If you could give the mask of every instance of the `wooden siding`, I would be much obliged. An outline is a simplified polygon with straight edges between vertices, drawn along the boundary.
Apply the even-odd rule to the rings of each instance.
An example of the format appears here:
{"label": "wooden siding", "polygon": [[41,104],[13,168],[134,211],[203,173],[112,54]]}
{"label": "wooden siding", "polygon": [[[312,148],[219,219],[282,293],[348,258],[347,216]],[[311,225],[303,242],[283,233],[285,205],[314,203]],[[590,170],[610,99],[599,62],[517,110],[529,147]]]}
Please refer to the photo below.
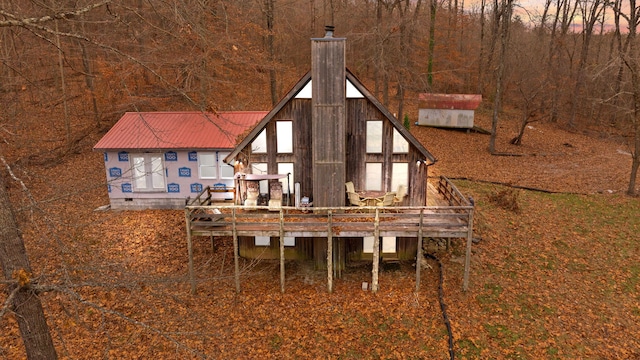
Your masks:
{"label": "wooden siding", "polygon": [[[408,195],[400,205],[407,206],[422,206],[426,204],[427,191],[426,186],[427,168],[423,163],[417,167],[416,162],[425,160],[419,150],[410,141],[408,154],[393,154],[393,125],[367,98],[351,98],[346,100],[346,122],[344,139],[345,163],[345,179],[331,189],[324,188],[323,193],[325,197],[335,197],[344,203],[344,182],[352,181],[358,191],[365,188],[365,163],[374,161],[383,163],[383,191],[396,191],[391,186],[391,163],[396,162],[408,162]],[[291,99],[266,125],[268,153],[254,154],[249,155],[250,162],[267,163],[269,173],[277,173],[277,164],[283,162],[294,162],[294,181],[301,183],[301,196],[313,196],[314,205],[319,206],[314,193],[314,173],[322,172],[324,176],[332,176],[331,170],[314,168],[312,143],[314,138],[311,126],[311,99]],[[293,122],[293,142],[294,154],[276,154],[276,128],[275,121],[288,120]],[[366,124],[367,120],[383,120],[383,152],[379,154],[366,154]],[[320,141],[326,147],[338,146],[335,142]],[[249,143],[242,153],[250,153],[251,144]],[[329,182],[322,180],[321,185]],[[325,139],[326,135],[319,138]]]}
{"label": "wooden siding", "polygon": [[313,173],[313,199],[314,205],[323,207],[344,206],[346,197],[336,195],[344,193],[345,172],[345,39],[326,37],[322,39],[312,39],[312,95],[312,125]]}
{"label": "wooden siding", "polygon": [[[427,167],[423,164],[416,166],[416,162],[425,160],[418,149],[409,142],[409,152],[405,154],[393,154],[393,124],[372,104],[365,98],[360,99],[347,99],[347,166],[346,179],[353,182],[357,190],[365,189],[365,167],[367,162],[381,162],[383,175],[382,185],[385,192],[397,190],[391,188],[391,163],[396,162],[408,162],[408,195],[400,205],[407,206],[422,206],[426,204],[426,190]],[[383,120],[383,135],[382,154],[366,154],[366,124],[367,120]]]}

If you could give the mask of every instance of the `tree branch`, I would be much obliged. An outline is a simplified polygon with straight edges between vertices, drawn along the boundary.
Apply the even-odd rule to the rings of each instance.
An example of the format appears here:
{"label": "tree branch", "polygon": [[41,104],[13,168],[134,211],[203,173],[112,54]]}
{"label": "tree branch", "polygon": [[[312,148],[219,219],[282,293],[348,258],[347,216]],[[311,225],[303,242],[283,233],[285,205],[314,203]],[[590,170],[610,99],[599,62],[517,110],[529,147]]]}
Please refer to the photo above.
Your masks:
{"label": "tree branch", "polygon": [[0,21],[0,27],[25,26],[37,24],[59,19],[66,19],[81,15],[94,9],[105,5],[111,2],[111,0],[105,0],[101,2],[89,5],[85,7],[74,11],[62,12],[56,14],[39,17],[36,17],[20,19],[16,16],[1,9],[0,10],[0,14],[11,19]]}

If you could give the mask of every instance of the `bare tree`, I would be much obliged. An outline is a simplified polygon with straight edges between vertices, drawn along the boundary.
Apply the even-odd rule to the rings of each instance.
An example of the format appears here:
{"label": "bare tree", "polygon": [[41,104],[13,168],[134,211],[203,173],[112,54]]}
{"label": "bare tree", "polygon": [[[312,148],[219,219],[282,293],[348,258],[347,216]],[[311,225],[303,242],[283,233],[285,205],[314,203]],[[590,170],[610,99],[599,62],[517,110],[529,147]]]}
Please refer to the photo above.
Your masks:
{"label": "bare tree", "polygon": [[[4,278],[8,284],[7,288],[8,296],[6,303],[15,314],[23,341],[28,359],[57,359],[57,354],[49,330],[40,298],[34,288],[37,283],[37,277],[34,277],[23,240],[20,234],[11,203],[7,194],[4,176],[0,173],[0,263],[2,267]],[[3,157],[1,155],[0,160],[11,175],[11,170]]]}
{"label": "bare tree", "polygon": [[498,65],[496,73],[496,84],[495,97],[493,107],[492,123],[489,146],[489,151],[492,155],[496,153],[495,142],[497,134],[497,127],[503,92],[505,70],[505,66],[507,55],[509,36],[510,32],[509,32],[513,7],[513,0],[502,0],[499,10],[494,18],[494,21],[500,24],[494,24],[494,28],[500,28],[500,49]]}
{"label": "bare tree", "polygon": [[636,7],[636,0],[629,0],[629,13],[627,14],[620,12],[620,16],[624,17],[628,23],[628,42],[629,44],[627,53],[622,53],[622,58],[630,73],[631,78],[632,96],[633,97],[631,119],[634,133],[632,151],[632,163],[628,189],[627,190],[627,195],[636,195],[636,182],[638,171],[640,167],[640,74],[639,53],[636,42],[637,38],[637,28],[640,23],[640,8]]}
{"label": "bare tree", "polygon": [[585,69],[588,59],[591,41],[594,29],[595,26],[605,8],[604,4],[599,0],[587,1],[589,0],[579,1],[582,21],[582,44],[578,66],[576,73],[576,79],[572,99],[571,113],[569,121],[569,127],[575,127],[576,115],[581,103],[580,98],[580,92],[584,86],[585,78]]}

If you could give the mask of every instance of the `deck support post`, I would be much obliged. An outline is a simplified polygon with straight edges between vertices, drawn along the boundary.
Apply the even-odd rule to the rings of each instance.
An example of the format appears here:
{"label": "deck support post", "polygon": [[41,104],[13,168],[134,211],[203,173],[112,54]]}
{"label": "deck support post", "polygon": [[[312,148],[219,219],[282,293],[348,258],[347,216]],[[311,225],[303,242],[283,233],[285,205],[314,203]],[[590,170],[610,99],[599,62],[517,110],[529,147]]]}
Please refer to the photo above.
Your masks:
{"label": "deck support post", "polygon": [[474,210],[472,207],[469,211],[468,226],[466,249],[465,261],[463,281],[463,290],[466,291],[468,290],[469,280],[470,264],[471,250],[473,235],[473,220]]}
{"label": "deck support post", "polygon": [[372,277],[372,285],[371,289],[373,293],[377,293],[378,289],[379,262],[380,254],[380,249],[379,226],[379,210],[377,207],[375,210],[374,234],[373,249]]}
{"label": "deck support post", "polygon": [[191,294],[195,294],[196,290],[196,285],[194,273],[193,254],[192,238],[191,227],[191,212],[189,209],[185,209],[185,215],[187,235],[188,257],[188,267],[190,284],[190,288]]}
{"label": "deck support post", "polygon": [[420,209],[420,214],[418,234],[417,244],[416,265],[416,285],[415,292],[418,293],[420,289],[421,273],[421,267],[423,256],[423,223],[424,209]]}
{"label": "deck support post", "polygon": [[328,218],[327,241],[327,271],[328,281],[327,285],[329,293],[332,293],[333,287],[333,246],[332,223],[332,211],[328,209]]}
{"label": "deck support post", "polygon": [[233,240],[234,262],[234,269],[235,281],[236,293],[240,293],[240,282],[239,259],[239,248],[237,231],[236,226],[236,211],[235,206],[232,210],[232,224]]}
{"label": "deck support post", "polygon": [[284,293],[285,289],[285,255],[284,248],[285,250],[284,241],[284,218],[283,211],[284,210],[280,209],[279,217],[280,227],[280,240],[279,244],[280,250],[280,279],[281,293]]}

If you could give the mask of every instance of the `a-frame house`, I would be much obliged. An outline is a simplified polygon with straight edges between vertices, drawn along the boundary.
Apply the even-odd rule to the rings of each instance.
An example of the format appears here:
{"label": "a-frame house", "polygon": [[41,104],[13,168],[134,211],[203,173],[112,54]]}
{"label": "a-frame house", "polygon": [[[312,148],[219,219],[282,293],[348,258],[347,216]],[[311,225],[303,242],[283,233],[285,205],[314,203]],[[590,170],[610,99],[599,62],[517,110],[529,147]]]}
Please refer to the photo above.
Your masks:
{"label": "a-frame house", "polygon": [[[427,202],[427,168],[435,162],[435,158],[365,87],[345,66],[345,39],[334,37],[332,28],[328,27],[325,37],[312,39],[312,67],[265,117],[247,135],[224,160],[228,164],[240,165],[248,175],[267,174],[270,182],[281,182],[284,195],[287,199],[309,197],[314,207],[341,207],[349,204],[345,184],[351,181],[355,190],[364,194],[371,193],[385,194],[403,187],[408,195],[396,200],[396,206],[425,206]],[[314,258],[319,265],[326,260],[326,237],[315,240],[307,239],[287,239],[287,258]],[[271,239],[258,236],[240,238],[240,255],[247,257],[279,258],[277,238]],[[382,238],[381,250],[384,257],[414,259],[416,252],[416,238]],[[338,250],[344,252],[344,259],[371,259],[371,238],[347,239]],[[246,188],[238,188],[237,195],[241,204],[246,195]],[[269,193],[268,182],[262,182],[260,193]],[[275,180],[277,174],[288,177]]]}

